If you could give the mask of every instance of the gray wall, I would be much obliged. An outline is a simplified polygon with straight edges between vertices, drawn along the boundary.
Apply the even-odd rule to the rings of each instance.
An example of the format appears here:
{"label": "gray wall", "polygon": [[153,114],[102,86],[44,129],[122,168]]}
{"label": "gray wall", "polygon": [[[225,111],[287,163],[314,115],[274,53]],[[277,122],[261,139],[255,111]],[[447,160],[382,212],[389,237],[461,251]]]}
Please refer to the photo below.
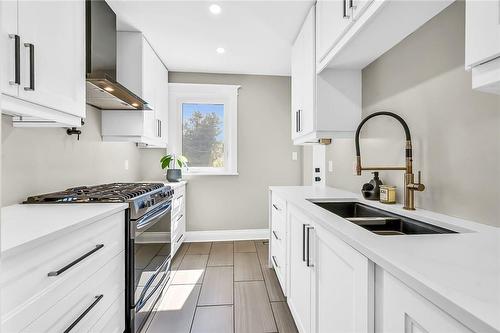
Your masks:
{"label": "gray wall", "polygon": [[[267,227],[268,196],[266,188],[270,185],[301,185],[302,177],[301,148],[292,146],[290,131],[291,126],[290,111],[290,77],[243,75],[187,73],[170,72],[169,82],[183,83],[237,84],[242,86],[239,91],[238,104],[238,176],[194,176],[186,177],[188,181],[187,192],[187,227],[189,231],[211,230],[258,229]],[[164,177],[157,163],[160,154],[150,151],[143,158],[151,164],[151,170],[147,171],[148,177],[158,179]],[[298,151],[298,161],[292,161],[292,151]]]}
{"label": "gray wall", "polygon": [[[20,202],[30,195],[38,194],[65,189],[74,186],[119,181],[138,181],[141,177],[141,151],[132,143],[110,143],[102,142],[100,134],[101,124],[99,111],[91,107],[87,107],[87,117],[79,142],[75,136],[68,136],[65,129],[59,128],[13,128],[9,116],[2,116],[2,206],[8,205]],[[125,171],[125,160],[129,160],[129,169]]]}
{"label": "gray wall", "polygon": [[[363,70],[363,116],[382,110],[392,111],[402,116],[408,123],[412,133],[414,148],[414,171],[422,170],[423,183],[427,186],[425,192],[416,193],[416,205],[421,208],[492,225],[500,226],[500,96],[472,91],[471,86],[471,75],[464,70],[464,3],[460,1],[454,3],[414,33]],[[374,118],[365,125],[362,132],[361,152],[364,165],[403,165],[404,133],[399,124],[390,118]],[[355,155],[353,140],[336,140],[327,150],[327,161],[332,160],[334,164],[334,173],[327,173],[327,185],[358,192],[363,184],[373,176],[367,172],[360,177],[353,176],[352,167]],[[402,201],[403,174],[399,172],[381,172],[383,182],[398,186],[399,200]]]}

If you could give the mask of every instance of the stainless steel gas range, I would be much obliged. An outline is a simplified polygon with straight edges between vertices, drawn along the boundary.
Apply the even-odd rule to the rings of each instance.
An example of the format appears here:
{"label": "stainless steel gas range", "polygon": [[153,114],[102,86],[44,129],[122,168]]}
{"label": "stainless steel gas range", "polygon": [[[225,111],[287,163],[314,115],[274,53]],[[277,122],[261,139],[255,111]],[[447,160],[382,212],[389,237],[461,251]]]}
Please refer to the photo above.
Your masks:
{"label": "stainless steel gas range", "polygon": [[170,277],[171,254],[169,240],[165,238],[165,244],[135,244],[136,237],[163,219],[170,219],[174,190],[162,183],[114,183],[94,186],[85,186],[68,189],[64,191],[29,197],[24,204],[61,204],[84,203],[107,203],[126,202],[130,207],[126,210],[125,231],[125,302],[126,306],[125,313],[125,325],[127,333],[139,332],[146,322]]}

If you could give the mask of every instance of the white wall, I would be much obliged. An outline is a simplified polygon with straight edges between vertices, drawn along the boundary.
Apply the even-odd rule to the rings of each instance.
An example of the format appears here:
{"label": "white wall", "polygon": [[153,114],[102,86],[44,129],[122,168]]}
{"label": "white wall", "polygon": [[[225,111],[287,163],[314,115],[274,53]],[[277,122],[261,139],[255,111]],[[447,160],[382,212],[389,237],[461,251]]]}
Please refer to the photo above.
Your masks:
{"label": "white wall", "polygon": [[[87,107],[87,118],[78,142],[76,136],[68,136],[64,128],[12,128],[10,116],[2,116],[2,206],[18,203],[24,200],[27,196],[66,189],[70,187],[118,181],[122,182],[139,180],[141,176],[140,172],[141,152],[133,143],[106,143],[101,141],[100,131],[101,127],[100,112],[92,107]],[[129,169],[125,170],[124,166],[125,160],[129,160]]]}
{"label": "white wall", "polygon": [[[464,2],[457,1],[414,33],[363,70],[363,116],[382,110],[389,110],[402,116],[410,126],[414,147],[414,171],[422,170],[423,183],[427,186],[425,192],[416,192],[416,206],[422,208],[487,224],[500,226],[500,96],[471,91],[471,74],[464,70]],[[392,118],[373,118],[362,128],[361,153],[364,165],[404,165],[404,133],[401,126]],[[353,175],[352,169],[355,153],[353,140],[336,140],[327,150],[327,160],[333,160],[334,173],[327,173],[327,185],[359,192],[362,184],[370,180],[372,175],[368,172],[359,177]],[[384,182],[398,186],[398,199],[402,201],[403,173],[394,171],[381,173],[381,178]]]}
{"label": "white wall", "polygon": [[[238,176],[189,176],[187,188],[187,231],[250,229],[266,228],[268,224],[268,198],[267,187],[271,185],[300,185],[302,181],[302,169],[301,148],[292,146],[290,130],[291,126],[290,109],[290,77],[243,75],[208,74],[190,73],[171,73],[169,75],[169,82],[189,83],[233,84],[241,86],[238,99]],[[143,160],[151,165],[151,169],[142,171],[150,179],[160,179],[164,177],[158,163],[160,152],[151,151],[143,153]],[[292,161],[292,151],[298,151],[298,161]]]}

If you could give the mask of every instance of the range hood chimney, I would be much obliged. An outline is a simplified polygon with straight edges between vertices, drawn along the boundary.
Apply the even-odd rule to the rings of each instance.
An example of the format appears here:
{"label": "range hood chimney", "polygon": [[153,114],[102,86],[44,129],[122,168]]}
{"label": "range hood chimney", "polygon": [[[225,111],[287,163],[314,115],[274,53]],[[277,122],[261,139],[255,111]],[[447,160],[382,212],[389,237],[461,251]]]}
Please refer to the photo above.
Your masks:
{"label": "range hood chimney", "polygon": [[116,81],[116,15],[104,0],[86,0],[86,70],[87,74],[86,83],[86,103],[102,110],[151,110],[145,101],[125,87]]}

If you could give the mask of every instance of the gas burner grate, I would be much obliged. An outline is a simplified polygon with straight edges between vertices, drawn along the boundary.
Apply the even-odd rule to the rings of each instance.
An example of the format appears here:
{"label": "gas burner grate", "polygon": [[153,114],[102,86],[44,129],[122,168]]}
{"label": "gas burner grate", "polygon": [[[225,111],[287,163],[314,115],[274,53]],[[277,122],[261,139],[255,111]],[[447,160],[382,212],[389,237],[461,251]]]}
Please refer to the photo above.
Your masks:
{"label": "gas burner grate", "polygon": [[112,183],[93,186],[84,186],[72,188],[63,191],[51,193],[28,197],[24,203],[87,203],[98,202],[115,203],[126,202],[134,198],[161,188],[164,187],[164,183]]}

